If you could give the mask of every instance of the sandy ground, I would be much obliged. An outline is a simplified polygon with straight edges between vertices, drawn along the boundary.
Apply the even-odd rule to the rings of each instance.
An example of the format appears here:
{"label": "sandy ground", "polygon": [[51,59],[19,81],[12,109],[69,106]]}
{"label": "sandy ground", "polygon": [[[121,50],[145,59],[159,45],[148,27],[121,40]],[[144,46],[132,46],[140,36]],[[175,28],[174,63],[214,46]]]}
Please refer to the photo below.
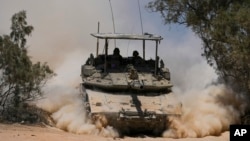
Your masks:
{"label": "sandy ground", "polygon": [[135,137],[113,138],[107,138],[99,136],[91,135],[80,135],[69,133],[53,127],[46,127],[38,125],[34,125],[30,126],[18,124],[0,124],[0,140],[5,141],[98,141],[130,141],[142,141],[140,140],[147,141],[175,141],[173,140],[182,141],[229,141],[229,132],[225,132],[220,135],[222,136],[210,136],[202,138],[187,138],[181,139],[161,138],[159,137],[155,138],[146,136],[140,137]]}

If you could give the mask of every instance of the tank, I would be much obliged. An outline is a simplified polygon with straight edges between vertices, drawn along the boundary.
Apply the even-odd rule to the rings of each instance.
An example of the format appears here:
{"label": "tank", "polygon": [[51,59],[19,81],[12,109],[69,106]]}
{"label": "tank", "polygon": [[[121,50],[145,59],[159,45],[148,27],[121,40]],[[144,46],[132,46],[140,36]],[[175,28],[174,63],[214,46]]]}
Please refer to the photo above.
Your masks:
{"label": "tank", "polygon": [[[99,39],[103,39],[105,43],[104,46],[104,54],[98,54],[99,47],[97,46],[96,57],[92,53],[81,68],[81,76],[83,81],[81,84],[81,91],[85,105],[86,110],[93,123],[100,127],[111,126],[118,130],[120,134],[151,133],[155,135],[159,135],[168,128],[169,118],[172,117],[177,118],[181,116],[181,103],[177,100],[175,96],[171,91],[172,85],[170,81],[170,72],[158,55],[158,46],[163,37],[151,34],[138,35],[132,34],[125,34],[95,33],[97,34],[90,34],[98,39],[97,45],[99,45]],[[134,50],[133,55],[124,58],[119,54],[120,52],[119,48],[115,48],[112,54],[108,54],[108,45],[110,40],[141,40],[142,44],[142,47],[135,48],[135,50],[142,49],[143,55],[142,57],[138,56],[138,52]],[[145,59],[145,51],[146,41],[152,41],[156,43],[155,48],[155,59]]]}

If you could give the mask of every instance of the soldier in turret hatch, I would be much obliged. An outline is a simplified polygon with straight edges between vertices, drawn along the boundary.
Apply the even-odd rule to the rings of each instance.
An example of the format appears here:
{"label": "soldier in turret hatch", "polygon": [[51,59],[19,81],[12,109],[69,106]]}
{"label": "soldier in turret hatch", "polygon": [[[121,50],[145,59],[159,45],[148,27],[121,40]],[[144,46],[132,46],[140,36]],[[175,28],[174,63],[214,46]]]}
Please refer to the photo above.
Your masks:
{"label": "soldier in turret hatch", "polygon": [[139,65],[143,63],[143,60],[139,55],[138,51],[134,50],[136,51],[133,51],[133,56],[132,61],[133,65],[136,65],[134,66]]}
{"label": "soldier in turret hatch", "polygon": [[113,52],[113,54],[111,58],[111,63],[112,61],[111,66],[111,68],[115,68],[119,67],[122,63],[122,55],[121,57],[119,48],[115,48]]}

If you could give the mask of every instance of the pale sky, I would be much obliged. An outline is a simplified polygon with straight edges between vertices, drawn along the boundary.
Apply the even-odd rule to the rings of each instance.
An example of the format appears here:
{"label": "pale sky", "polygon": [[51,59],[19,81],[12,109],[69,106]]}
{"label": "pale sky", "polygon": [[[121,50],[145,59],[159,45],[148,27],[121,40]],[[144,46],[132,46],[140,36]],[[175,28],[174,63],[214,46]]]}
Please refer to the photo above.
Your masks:
{"label": "pale sky", "polygon": [[[43,0],[39,1],[29,0],[0,0],[0,35],[9,34],[11,21],[10,20],[13,14],[23,10],[27,11],[27,22],[33,26],[34,30],[32,36],[28,37],[28,41],[27,45],[29,50],[29,54],[34,61],[47,62],[55,71],[64,81],[80,82],[80,68],[91,52],[95,54],[96,44],[96,39],[89,34],[97,32],[97,23],[100,22],[100,32],[113,32],[113,27],[112,18],[109,0]],[[165,62],[171,73],[172,81],[175,86],[183,90],[193,88],[202,88],[216,78],[214,70],[207,65],[205,59],[201,57],[202,47],[201,41],[190,30],[183,26],[171,25],[164,25],[161,17],[159,13],[152,13],[144,6],[151,0],[140,0],[142,16],[143,28],[144,32],[161,35],[164,39],[159,46],[159,55]],[[128,33],[141,34],[141,27],[140,18],[137,0],[111,0],[115,22],[115,29],[117,33]],[[132,42],[124,41],[122,42],[117,42],[117,46],[121,47],[121,55],[126,56],[131,54],[135,47],[141,46],[141,42]],[[147,58],[153,57],[151,46],[149,43],[146,54]],[[101,42],[101,49],[104,43]]]}

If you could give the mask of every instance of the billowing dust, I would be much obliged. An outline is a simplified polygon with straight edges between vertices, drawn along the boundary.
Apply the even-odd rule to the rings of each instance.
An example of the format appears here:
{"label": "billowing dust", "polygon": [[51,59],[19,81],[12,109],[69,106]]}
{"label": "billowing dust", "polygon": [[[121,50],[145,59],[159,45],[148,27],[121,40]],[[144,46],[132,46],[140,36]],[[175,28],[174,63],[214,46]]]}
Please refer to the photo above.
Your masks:
{"label": "billowing dust", "polygon": [[163,133],[163,137],[179,138],[192,137],[196,138],[197,137],[203,137],[211,135],[219,135],[223,132],[229,130],[229,125],[232,124],[240,123],[240,117],[245,109],[244,98],[239,95],[235,94],[232,90],[228,88],[223,85],[212,85],[202,90],[194,90],[181,95],[180,99],[181,99],[183,106],[183,113],[181,118],[170,118],[170,125],[168,130]]}
{"label": "billowing dust", "polygon": [[114,129],[111,127],[101,123],[103,122],[99,120],[98,120],[94,123],[93,124],[87,116],[84,108],[84,104],[82,100],[82,98],[80,94],[79,89],[75,88],[75,89],[68,87],[64,86],[64,87],[59,86],[49,90],[45,96],[49,96],[42,100],[40,100],[37,104],[37,106],[51,113],[51,117],[52,117],[56,125],[56,127],[66,131],[78,134],[87,134],[98,135],[106,137],[118,137],[118,132]]}
{"label": "billowing dust", "polygon": [[[167,130],[161,135],[164,137],[178,138],[191,137],[202,137],[210,135],[218,135],[224,131],[229,130],[229,124],[238,123],[245,107],[243,97],[239,94],[235,94],[231,89],[226,87],[223,85],[211,85],[204,88],[196,83],[201,83],[200,79],[195,81],[194,79],[202,75],[203,79],[209,81],[205,85],[209,85],[211,77],[210,75],[204,77],[204,74],[200,75],[195,72],[189,71],[185,73],[189,75],[187,78],[181,75],[180,79],[178,81],[188,84],[192,84],[193,88],[188,85],[181,91],[176,90],[177,85],[174,84],[173,92],[177,95],[182,103],[182,115],[180,119],[175,119],[177,118],[170,119],[170,124]],[[45,89],[45,98],[39,101],[37,105],[50,113],[57,127],[66,131],[78,134],[91,134],[109,137],[115,137],[119,136],[117,131],[111,127],[101,123],[106,120],[98,120],[94,123],[92,123],[86,114],[83,101],[79,93],[79,88],[73,88],[81,82],[79,74],[80,74],[80,64],[82,64],[81,60],[86,60],[87,54],[82,55],[80,51],[72,53],[60,67],[55,71],[58,75],[49,83]],[[202,65],[198,65],[197,72],[203,72],[202,67],[206,70]],[[174,70],[182,70],[188,68],[180,68],[179,67]],[[175,74],[177,77],[179,74]],[[83,55],[85,59],[82,58]]]}
{"label": "billowing dust", "polygon": [[[231,90],[223,85],[213,85],[199,91],[195,90],[182,94],[176,94],[179,96],[181,95],[180,100],[182,103],[183,113],[181,118],[170,118],[169,120],[171,121],[168,129],[163,133],[162,137],[173,138],[198,137],[202,137],[210,135],[219,135],[223,132],[229,130],[229,124],[240,123],[240,116],[244,110],[245,106],[242,102],[243,98],[236,94]],[[91,134],[103,136],[108,137],[115,137],[119,136],[118,132],[110,126],[102,126],[101,122],[92,123],[85,113],[84,104],[80,95],[78,88],[73,89],[65,86],[66,87],[56,87],[48,91],[49,97],[42,100],[38,103],[38,106],[51,113],[51,115],[56,124],[56,128],[57,127],[66,131],[78,134]]]}

